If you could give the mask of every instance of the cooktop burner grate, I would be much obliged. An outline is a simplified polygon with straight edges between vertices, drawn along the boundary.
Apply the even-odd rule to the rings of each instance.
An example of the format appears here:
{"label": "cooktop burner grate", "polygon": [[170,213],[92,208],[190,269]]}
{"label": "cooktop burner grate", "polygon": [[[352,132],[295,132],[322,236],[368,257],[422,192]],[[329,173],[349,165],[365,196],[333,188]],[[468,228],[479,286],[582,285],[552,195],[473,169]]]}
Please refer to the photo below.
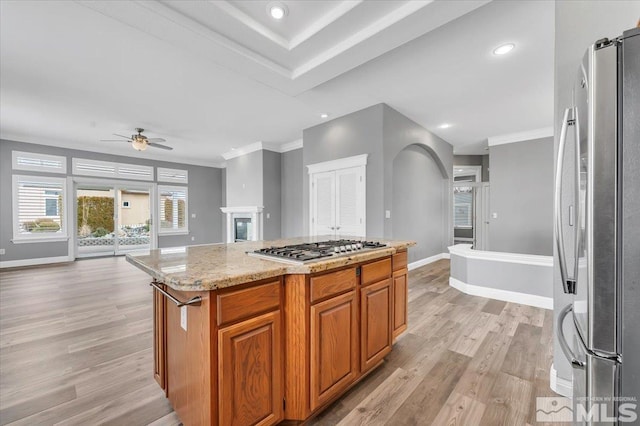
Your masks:
{"label": "cooktop burner grate", "polygon": [[372,241],[366,241],[341,239],[339,240],[332,240],[313,243],[307,243],[277,247],[269,247],[246,253],[252,256],[265,258],[273,260],[299,264],[304,263],[321,260],[328,257],[343,256],[348,255],[352,253],[374,249],[387,247],[386,244]]}

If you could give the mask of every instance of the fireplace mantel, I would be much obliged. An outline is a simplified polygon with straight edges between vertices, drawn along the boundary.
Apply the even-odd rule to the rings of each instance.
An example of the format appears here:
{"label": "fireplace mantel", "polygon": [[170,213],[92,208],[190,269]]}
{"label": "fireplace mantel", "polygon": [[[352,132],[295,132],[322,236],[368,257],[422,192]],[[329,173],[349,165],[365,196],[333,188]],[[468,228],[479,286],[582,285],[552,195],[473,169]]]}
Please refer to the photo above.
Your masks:
{"label": "fireplace mantel", "polygon": [[247,240],[256,241],[263,239],[263,214],[264,207],[260,206],[238,206],[236,207],[221,207],[221,211],[226,214],[227,230],[227,243],[231,243],[235,242],[235,235],[234,218],[250,218],[252,223],[253,231]]}

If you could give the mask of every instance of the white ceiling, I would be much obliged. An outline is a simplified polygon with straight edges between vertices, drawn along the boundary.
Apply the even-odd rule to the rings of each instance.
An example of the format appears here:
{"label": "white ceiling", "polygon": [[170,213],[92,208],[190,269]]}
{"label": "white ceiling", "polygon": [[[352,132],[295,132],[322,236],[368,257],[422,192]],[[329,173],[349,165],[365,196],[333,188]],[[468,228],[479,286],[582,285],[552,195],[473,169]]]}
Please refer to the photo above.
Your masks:
{"label": "white ceiling", "polygon": [[[487,138],[548,127],[553,124],[553,2],[549,1],[392,1],[281,1],[289,7],[288,17],[276,22],[267,15],[268,1],[88,1],[4,1],[0,1],[0,134],[1,138],[213,166],[222,160],[221,153],[259,141],[277,145],[301,138],[303,129],[321,123],[320,112],[328,112],[332,118],[384,101],[454,145],[456,153],[483,153]],[[163,137],[175,150],[134,152],[127,144],[99,142],[114,133],[131,134],[134,127],[145,127],[149,137]],[[492,49],[504,42],[516,42],[514,52],[503,57],[492,56]],[[448,130],[437,128],[443,121],[453,124]]]}

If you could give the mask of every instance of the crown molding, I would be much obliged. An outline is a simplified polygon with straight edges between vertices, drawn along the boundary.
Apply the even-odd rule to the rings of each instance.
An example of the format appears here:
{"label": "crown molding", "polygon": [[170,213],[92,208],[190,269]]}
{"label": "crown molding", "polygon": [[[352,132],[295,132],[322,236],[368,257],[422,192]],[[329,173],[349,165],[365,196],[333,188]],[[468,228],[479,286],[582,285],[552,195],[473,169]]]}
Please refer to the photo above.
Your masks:
{"label": "crown molding", "polygon": [[544,128],[534,129],[526,131],[490,137],[488,139],[488,145],[493,146],[521,142],[550,137],[554,137],[554,131],[553,127],[546,127]]}
{"label": "crown molding", "polygon": [[282,153],[299,149],[303,147],[303,139],[299,139],[294,141],[280,145],[280,149],[279,152]]}
{"label": "crown molding", "polygon": [[283,153],[304,147],[302,138],[288,143],[279,144],[260,141],[250,144],[241,147],[227,152],[222,155],[225,160],[229,160],[241,156],[257,151],[266,150],[278,153]]}

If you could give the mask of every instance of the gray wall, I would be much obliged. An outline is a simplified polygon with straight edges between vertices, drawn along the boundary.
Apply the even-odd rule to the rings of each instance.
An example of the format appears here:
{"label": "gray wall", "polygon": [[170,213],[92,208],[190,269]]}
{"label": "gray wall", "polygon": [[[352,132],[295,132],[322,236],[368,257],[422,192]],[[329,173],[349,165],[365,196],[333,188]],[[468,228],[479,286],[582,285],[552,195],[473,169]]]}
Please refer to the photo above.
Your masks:
{"label": "gray wall", "polygon": [[[453,151],[452,146],[386,104],[378,104],[330,121],[303,131],[303,166],[363,154],[369,154],[366,174],[367,184],[367,231],[367,237],[401,238],[394,230],[395,217],[406,217],[423,208],[424,196],[432,199],[436,193],[442,195],[438,205],[443,206],[440,212],[427,220],[423,218],[419,226],[434,230],[437,234],[422,235],[418,241],[418,247],[410,251],[411,261],[435,254],[445,252],[452,239],[451,200],[451,175],[453,164]],[[427,155],[433,162],[434,167],[425,173],[412,169],[406,173],[414,173],[413,177],[405,175],[405,171],[399,170],[396,177],[394,161],[401,152],[411,146],[418,147],[419,151],[409,148],[410,153],[401,155],[400,163],[428,161],[415,155]],[[308,233],[309,197],[307,168],[303,172],[303,208],[304,230]],[[401,189],[403,184],[412,185],[414,194],[406,197],[394,197],[394,188]],[[405,182],[407,178],[429,179],[421,182]],[[400,225],[399,234],[407,236],[406,229]],[[385,210],[390,210],[391,218],[385,220]],[[440,173],[439,177],[431,172],[435,169]]]}
{"label": "gray wall", "polygon": [[481,176],[482,182],[489,182],[489,154],[485,155],[454,155],[454,161],[453,159],[454,166],[481,166]]}
{"label": "gray wall", "polygon": [[[585,50],[598,39],[605,37],[612,38],[621,35],[623,31],[635,26],[640,14],[640,2],[634,1],[610,1],[606,2],[588,1],[556,1],[555,6],[555,73],[554,78],[555,94],[554,99],[555,121],[554,126],[555,134],[554,151],[557,156],[558,138],[560,133],[562,114],[565,108],[571,104],[573,81]],[[554,346],[554,365],[560,378],[570,380],[572,376],[570,365],[564,356],[556,340]],[[562,292],[560,282],[559,273],[556,269],[554,273],[554,314],[556,318],[559,311],[565,306],[571,302],[571,298]],[[572,339],[571,330],[566,326],[567,339]]]}
{"label": "gray wall", "polygon": [[[6,254],[1,257],[1,261],[6,261],[64,256],[69,256],[67,242],[59,242],[28,244],[13,244],[11,240],[13,236],[12,191],[12,150],[66,156],[68,175],[71,175],[71,162],[74,157],[124,163],[132,163],[149,166],[186,169],[189,174],[189,191],[188,208],[189,216],[195,212],[196,219],[189,217],[190,235],[168,236],[158,236],[158,247],[221,242],[222,238],[220,226],[221,216],[220,208],[222,203],[221,184],[221,169],[217,168],[197,166],[96,153],[41,145],[1,140],[0,145],[0,200],[4,200],[0,204],[0,247],[6,249]],[[22,171],[16,171],[17,174],[49,175],[58,177],[62,175]],[[191,236],[195,237],[195,241],[191,241]]]}
{"label": "gray wall", "polygon": [[227,160],[226,165],[226,207],[251,206],[264,206],[263,202],[263,151],[259,150]]}
{"label": "gray wall", "polygon": [[434,254],[447,252],[447,247],[452,244],[453,238],[452,203],[452,183],[453,149],[450,144],[425,129],[421,126],[387,105],[383,104],[384,142],[384,210],[391,210],[391,219],[385,219],[384,237],[389,238],[398,238],[394,226],[397,222],[393,220],[397,215],[401,216],[419,207],[414,196],[401,199],[395,198],[393,188],[405,182],[394,182],[395,169],[393,160],[407,147],[414,145],[428,153],[441,174],[439,181],[432,176],[430,181],[423,182],[424,186],[429,186],[429,190],[441,191],[443,209],[440,217],[433,217],[433,222],[428,224],[424,220],[419,226],[435,226],[437,221],[439,228],[445,230],[441,238],[436,243],[429,240],[417,240],[418,246],[409,251],[410,255],[410,261],[418,260],[419,246],[435,247],[431,244],[440,244],[440,250],[434,253],[429,249],[422,253],[429,253]]}
{"label": "gray wall", "polygon": [[446,234],[446,229],[442,227],[443,219],[443,212],[447,210],[443,202],[443,194],[442,175],[433,157],[422,148],[416,145],[412,145],[400,152],[393,161],[393,203],[394,209],[392,218],[393,230],[393,238],[404,240],[415,240],[419,243],[409,251],[410,261],[414,261],[442,253],[442,243]]}
{"label": "gray wall", "polygon": [[[490,207],[489,246],[491,251],[497,251],[551,256],[553,252],[553,137],[495,146],[490,147],[492,170],[492,178],[490,194]],[[497,213],[497,218],[493,218],[493,213]]]}
{"label": "gray wall", "polygon": [[263,221],[264,225],[263,236],[264,240],[271,240],[281,238],[281,154],[271,151],[263,150],[263,200],[264,204]]}
{"label": "gray wall", "polygon": [[[383,104],[378,104],[356,112],[346,115],[307,129],[303,130],[303,166],[363,154],[369,154],[366,169],[366,230],[367,236],[376,237],[382,237],[384,232],[383,219],[384,215],[383,202],[383,137],[382,126]],[[309,233],[309,179],[306,166],[303,175],[303,216],[305,233]]]}
{"label": "gray wall", "polygon": [[282,238],[290,238],[304,235],[303,204],[303,179],[304,175],[303,156],[303,148],[286,152],[281,154],[281,234]]}

